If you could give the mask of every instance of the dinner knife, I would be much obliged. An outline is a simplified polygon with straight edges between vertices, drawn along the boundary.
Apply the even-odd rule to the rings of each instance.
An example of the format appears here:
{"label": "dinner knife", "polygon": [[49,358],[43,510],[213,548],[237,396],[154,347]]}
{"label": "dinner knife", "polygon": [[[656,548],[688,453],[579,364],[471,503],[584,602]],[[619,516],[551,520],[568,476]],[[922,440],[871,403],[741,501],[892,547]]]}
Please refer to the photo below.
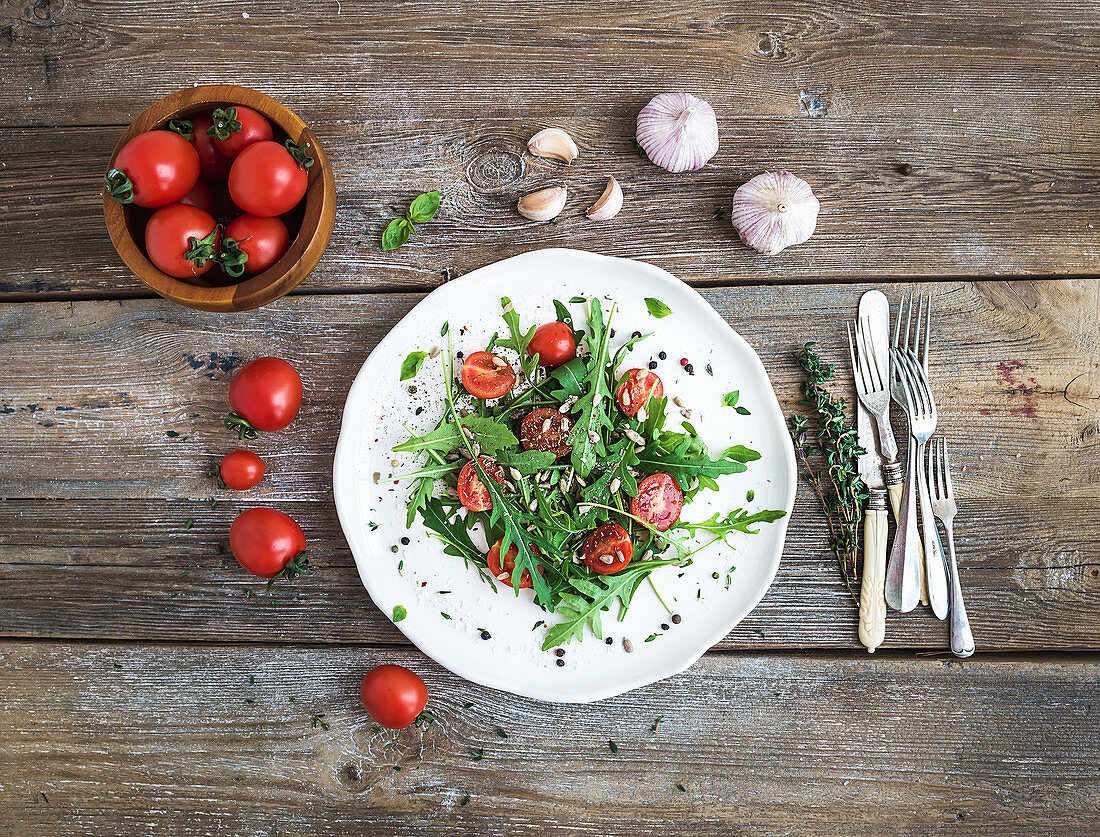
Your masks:
{"label": "dinner knife", "polygon": [[[859,472],[869,490],[864,510],[864,559],[860,596],[858,633],[861,642],[871,654],[882,644],[885,634],[886,600],[885,595],[886,553],[888,526],[883,463],[876,440],[872,416],[856,398],[856,413],[858,442],[865,453],[858,458]],[[868,332],[880,364],[887,367],[882,370],[882,380],[888,381],[888,338],[889,324],[888,301],[880,291],[869,291],[862,295],[859,306],[859,317],[869,328]]]}

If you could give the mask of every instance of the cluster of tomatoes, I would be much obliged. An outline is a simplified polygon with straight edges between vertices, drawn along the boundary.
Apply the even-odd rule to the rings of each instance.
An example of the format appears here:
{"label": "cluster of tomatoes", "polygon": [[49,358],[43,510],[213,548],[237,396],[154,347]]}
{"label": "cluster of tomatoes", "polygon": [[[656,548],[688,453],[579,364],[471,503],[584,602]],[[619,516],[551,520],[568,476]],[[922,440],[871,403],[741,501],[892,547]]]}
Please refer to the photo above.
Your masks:
{"label": "cluster of tomatoes", "polygon": [[[292,365],[278,358],[262,357],[247,364],[238,371],[230,383],[229,400],[232,413],[226,421],[227,426],[239,431],[243,438],[254,438],[258,433],[282,430],[293,421],[300,409],[303,389],[300,377]],[[272,508],[256,507],[242,512],[230,527],[230,549],[244,570],[271,581],[277,578],[291,579],[310,572],[306,557],[306,540],[301,527],[289,516]],[[426,706],[427,689],[420,677],[403,666],[388,664],[375,667],[363,677],[360,693],[365,710],[381,725],[396,729],[410,726]],[[220,480],[230,489],[247,490],[257,486],[265,472],[264,463],[258,455],[248,450],[236,450],[224,456],[219,469]]]}
{"label": "cluster of tomatoes", "polygon": [[[678,520],[683,504],[682,490],[674,478],[665,472],[646,476],[639,484],[637,495],[631,499],[631,514],[659,531],[665,531]],[[569,416],[548,406],[531,410],[520,422],[519,439],[526,450],[549,451],[559,458],[568,456],[572,449],[569,438],[572,425]],[[633,556],[633,542],[628,532],[618,522],[608,522],[591,531],[583,543],[582,550],[585,563],[594,573],[607,574],[618,572],[629,564]],[[486,351],[477,351],[464,358],[461,374],[462,385],[469,393],[479,398],[498,398],[508,393],[516,383],[515,371],[506,359]],[[560,366],[577,357],[574,333],[568,324],[556,321],[539,326],[528,345],[529,356],[538,355],[540,365],[550,369]],[[626,416],[635,417],[650,398],[662,398],[664,390],[659,376],[647,369],[631,368],[622,376],[614,394],[619,408]],[[469,510],[479,512],[492,509],[491,497],[471,460],[460,470],[457,488],[460,501]],[[497,540],[487,555],[488,570],[503,584],[513,587],[512,576],[518,551],[513,544],[504,556],[500,555],[502,542]],[[506,482],[504,471],[491,457],[479,456],[478,461],[487,476],[503,486]],[[530,572],[524,571],[519,582],[519,588],[531,587]],[[541,555],[535,545],[530,548]]]}
{"label": "cluster of tomatoes", "polygon": [[[133,138],[122,147],[105,177],[108,194],[119,202],[155,210],[145,224],[144,239],[147,257],[166,274],[183,280],[200,276],[219,266],[231,277],[260,273],[273,265],[289,248],[292,236],[282,216],[297,207],[307,191],[308,170],[315,160],[291,140],[275,142],[273,126],[263,115],[250,108],[239,106],[215,110],[208,116],[171,120],[165,128],[148,131]],[[229,220],[224,227],[218,219]]]}

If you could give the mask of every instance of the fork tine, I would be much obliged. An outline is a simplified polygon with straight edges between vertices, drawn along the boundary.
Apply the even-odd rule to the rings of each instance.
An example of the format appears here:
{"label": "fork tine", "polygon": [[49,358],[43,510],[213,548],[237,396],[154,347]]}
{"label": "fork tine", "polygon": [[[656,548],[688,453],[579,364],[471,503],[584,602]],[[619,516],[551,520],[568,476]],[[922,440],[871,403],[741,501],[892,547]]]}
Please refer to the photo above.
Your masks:
{"label": "fork tine", "polygon": [[941,437],[944,471],[946,486],[946,496],[950,499],[954,499],[954,493],[953,482],[951,476],[950,463],[946,438]]}
{"label": "fork tine", "polygon": [[[845,324],[847,329],[852,363],[853,375],[856,384],[857,392],[865,394],[869,391],[867,386],[866,373],[862,363],[860,361],[862,356],[857,351],[853,342],[852,330],[850,322]],[[858,336],[858,325],[856,330]]]}
{"label": "fork tine", "polygon": [[912,348],[914,355],[919,356],[921,351],[922,321],[924,298],[923,292],[917,299],[917,307],[915,323],[913,331],[913,343]]}
{"label": "fork tine", "polygon": [[904,343],[903,348],[907,350],[910,348],[910,334],[912,323],[913,305],[912,294],[907,297],[908,306],[907,306],[906,321],[904,335]]}
{"label": "fork tine", "polygon": [[873,362],[869,355],[867,336],[867,326],[865,318],[859,318],[856,324],[856,340],[858,347],[858,352],[866,382],[870,391],[878,391],[882,388],[875,373]]}
{"label": "fork tine", "polygon": [[926,372],[928,371],[928,358],[931,335],[931,317],[932,297],[930,293],[926,298],[925,319],[925,330],[921,362],[923,367]]}
{"label": "fork tine", "polygon": [[941,461],[941,447],[942,437],[936,437],[933,442],[929,447],[929,484],[936,500],[941,500],[945,498],[945,490],[943,480],[943,471]]}
{"label": "fork tine", "polygon": [[853,341],[851,323],[845,322],[848,339],[853,374],[857,379],[857,388],[858,384],[859,368]]}
{"label": "fork tine", "polygon": [[873,368],[876,382],[877,381],[879,390],[884,390],[888,389],[888,377],[884,374],[882,365],[880,362],[873,335],[870,331],[870,323],[869,319],[864,319],[864,334],[868,349],[869,361]]}
{"label": "fork tine", "polygon": [[898,349],[900,346],[900,337],[901,323],[905,300],[903,297],[899,304],[898,310],[895,316],[893,337],[892,344],[892,349]]}
{"label": "fork tine", "polygon": [[925,469],[928,486],[933,500],[938,499],[939,495],[936,483],[936,460],[937,440],[933,439],[926,447],[925,453],[927,457],[926,463],[922,463]]}

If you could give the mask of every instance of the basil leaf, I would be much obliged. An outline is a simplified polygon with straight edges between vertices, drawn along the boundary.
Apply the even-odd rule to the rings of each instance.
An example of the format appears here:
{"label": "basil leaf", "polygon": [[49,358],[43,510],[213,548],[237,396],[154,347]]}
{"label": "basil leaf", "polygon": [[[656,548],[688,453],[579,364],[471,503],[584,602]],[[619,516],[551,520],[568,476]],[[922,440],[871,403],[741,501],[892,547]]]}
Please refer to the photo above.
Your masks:
{"label": "basil leaf", "polygon": [[401,366],[400,380],[404,381],[415,377],[424,361],[428,357],[428,353],[423,351],[414,351],[407,356]]}
{"label": "basil leaf", "polygon": [[673,313],[669,307],[661,301],[655,298],[645,298],[645,303],[650,315],[658,319],[663,318]]}
{"label": "basil leaf", "polygon": [[746,408],[742,406],[737,406],[735,409],[736,412],[741,415],[751,415],[750,411]]}
{"label": "basil leaf", "polygon": [[392,621],[395,623],[399,622],[405,619],[407,615],[407,609],[401,605],[397,605],[393,607],[392,616]]}
{"label": "basil leaf", "polygon": [[723,399],[723,406],[731,407],[735,407],[739,399],[739,391],[735,390],[726,394]]}
{"label": "basil leaf", "polygon": [[406,243],[414,230],[413,225],[407,220],[403,218],[392,219],[383,234],[381,244],[383,251],[395,250]]}
{"label": "basil leaf", "polygon": [[424,223],[432,219],[438,211],[441,201],[441,195],[438,189],[422,194],[413,200],[408,211],[407,218],[414,223]]}

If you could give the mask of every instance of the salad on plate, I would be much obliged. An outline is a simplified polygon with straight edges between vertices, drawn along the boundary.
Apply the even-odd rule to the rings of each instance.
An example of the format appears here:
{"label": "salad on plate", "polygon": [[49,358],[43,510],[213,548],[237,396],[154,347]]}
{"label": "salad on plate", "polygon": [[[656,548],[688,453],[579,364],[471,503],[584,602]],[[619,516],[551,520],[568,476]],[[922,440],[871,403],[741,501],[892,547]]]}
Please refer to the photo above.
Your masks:
{"label": "salad on plate", "polygon": [[[415,379],[427,360],[438,360],[445,378],[439,420],[434,429],[395,445],[394,452],[426,456],[421,468],[397,477],[411,485],[407,508],[407,526],[417,519],[445,545],[444,551],[473,567],[494,591],[531,589],[534,603],[547,612],[544,651],[593,635],[603,639],[602,616],[617,607],[616,616],[622,620],[639,585],[649,583],[660,600],[658,569],[688,566],[703,549],[735,532],[756,534],[758,526],[784,517],[782,509],[748,512],[739,507],[694,523],[681,519],[681,512],[701,490],[719,490],[718,477],[745,472],[761,454],[737,444],[713,456],[690,423],[690,409],[679,409],[680,427],[669,427],[670,397],[653,368],[622,368],[633,347],[650,336],[637,330],[618,342],[612,324],[617,306],[598,298],[573,297],[568,304],[555,300],[556,321],[525,325],[507,297],[500,299],[505,330],[491,335],[482,350],[469,353],[413,351],[402,364],[401,380]],[[661,316],[661,302],[646,299],[651,315]],[[583,307],[583,322],[574,322],[574,309]],[[451,346],[449,323],[440,330]],[[475,534],[482,536],[489,549],[478,546]]]}

